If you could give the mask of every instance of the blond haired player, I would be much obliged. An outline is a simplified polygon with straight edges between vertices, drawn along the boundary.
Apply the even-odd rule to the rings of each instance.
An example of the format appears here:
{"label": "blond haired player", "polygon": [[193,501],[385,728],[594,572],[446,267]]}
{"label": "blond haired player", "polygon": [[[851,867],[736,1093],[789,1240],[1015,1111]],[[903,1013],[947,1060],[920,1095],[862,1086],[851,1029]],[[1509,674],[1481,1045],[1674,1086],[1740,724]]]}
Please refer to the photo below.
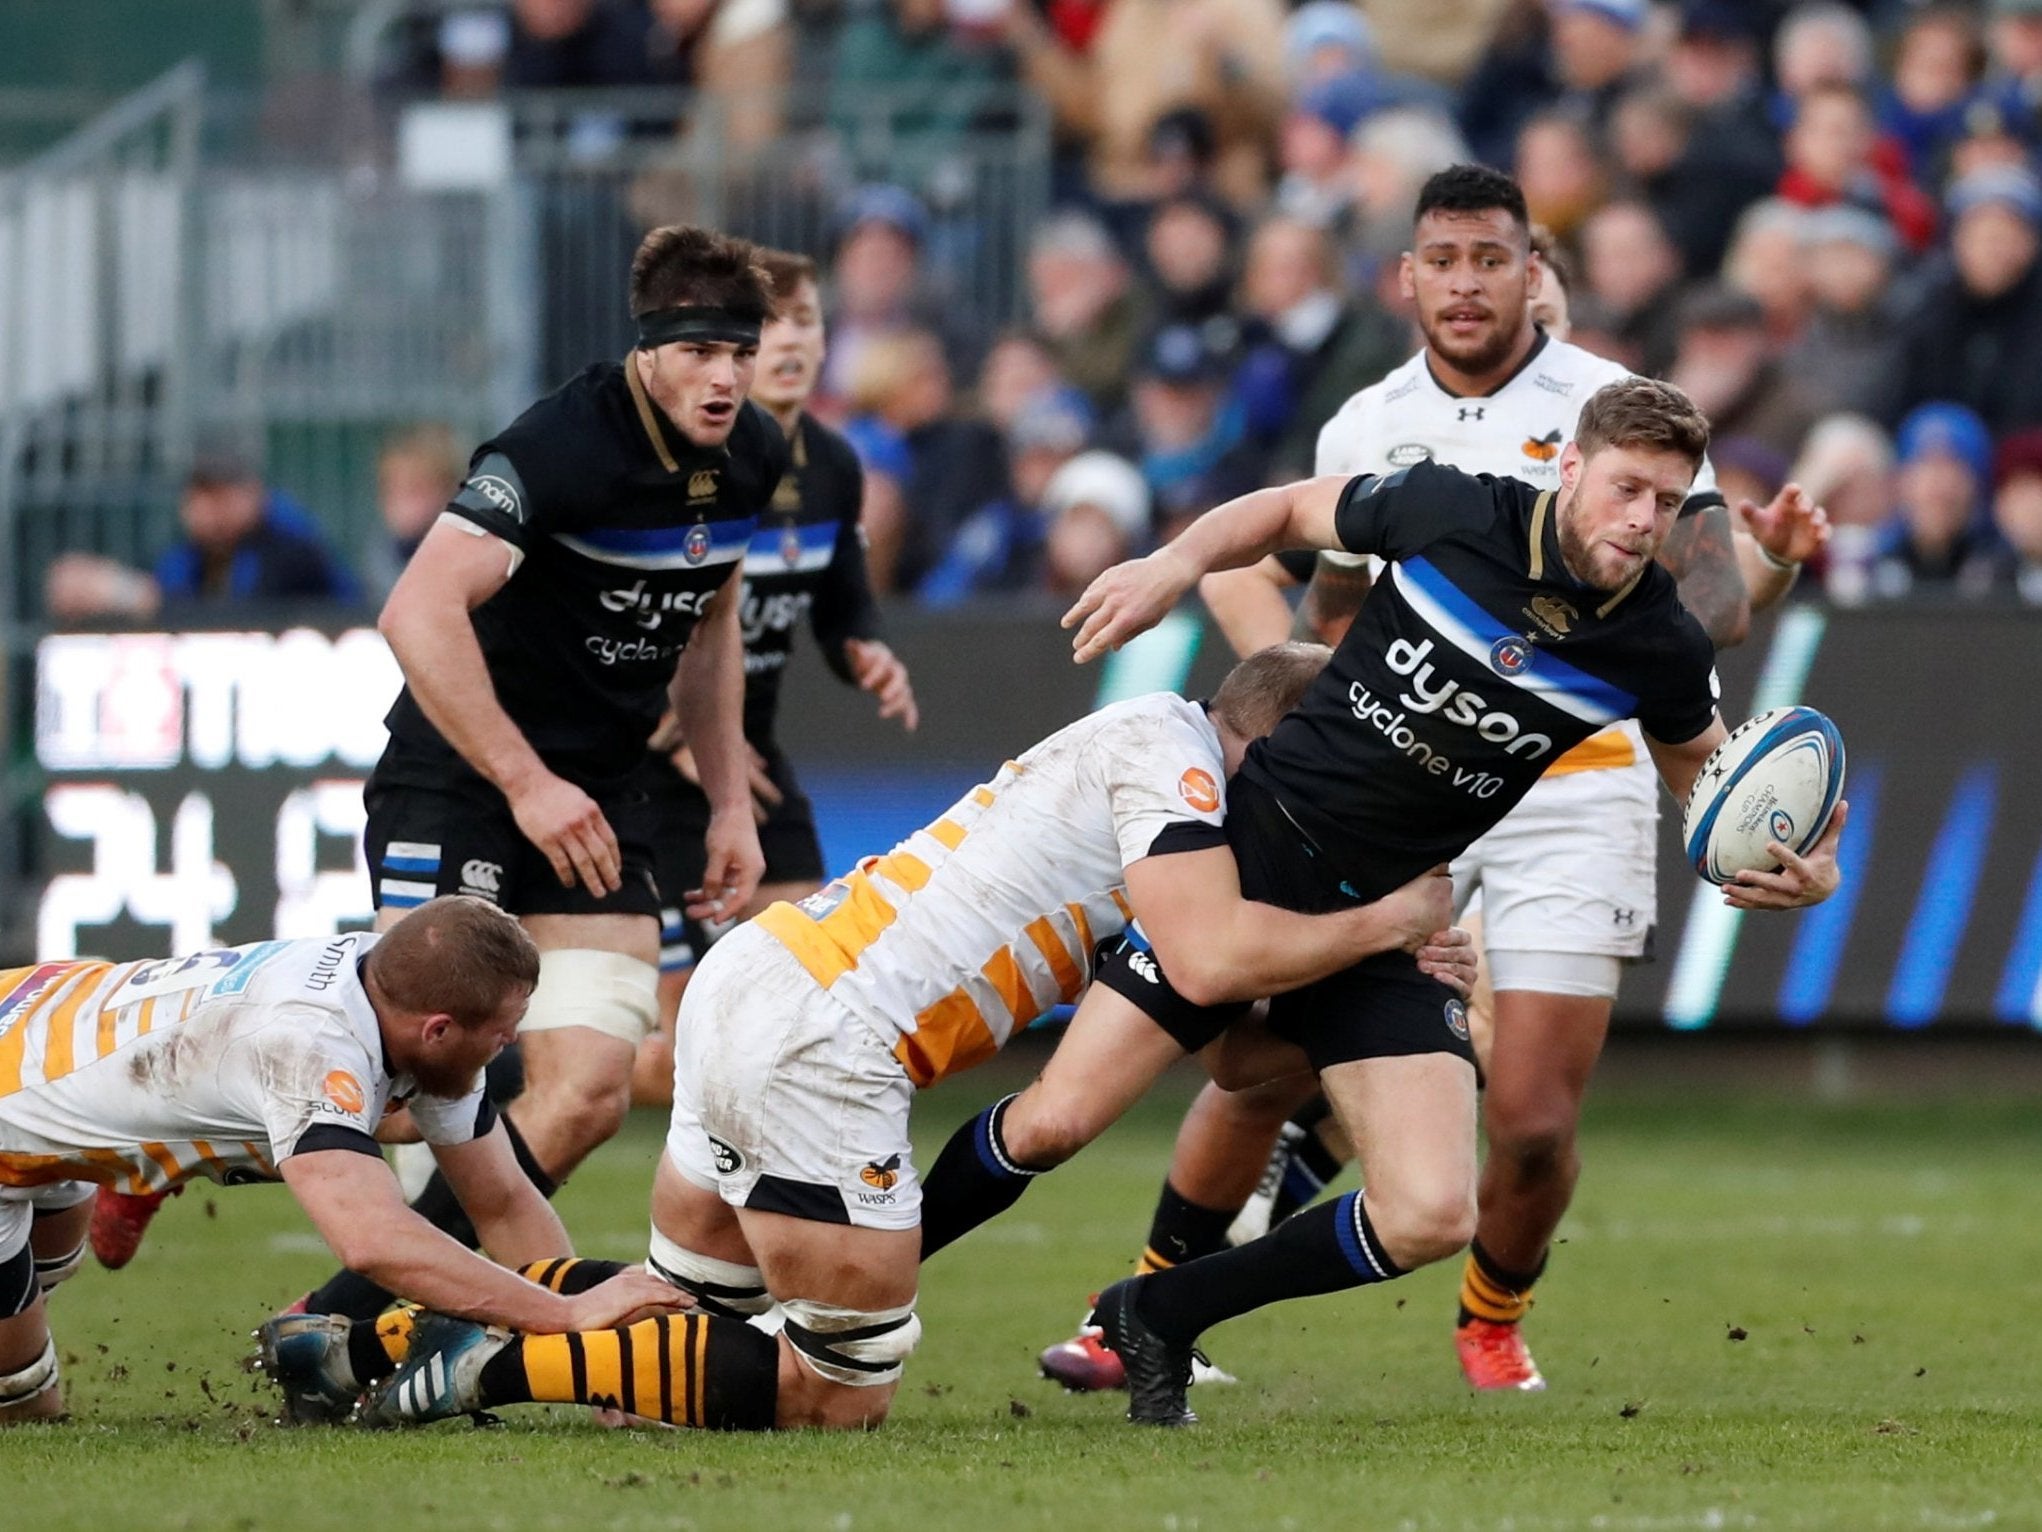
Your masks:
{"label": "blond haired player", "polygon": [[[883,1419],[921,1327],[915,1314],[922,1200],[907,1129],[914,1091],[986,1059],[1040,1012],[1085,990],[1097,948],[1139,915],[1156,947],[1207,1002],[1280,992],[1377,951],[1415,951],[1422,966],[1466,984],[1465,948],[1442,938],[1446,879],[1423,875],[1373,904],[1312,917],[1244,901],[1221,831],[1228,775],[1253,737],[1274,724],[1325,665],[1325,650],[1285,645],[1242,662],[1207,708],[1173,695],[1151,695],[1108,707],[1042,741],[908,840],[799,904],[777,904],[712,947],[682,1004],[671,1129],[654,1188],[650,1266],[696,1297],[698,1313],[595,1335],[506,1339],[469,1324],[428,1321],[373,1412],[384,1420],[422,1421],[530,1399],[605,1404],[677,1423],[735,1429],[872,1426]],[[1185,1049],[1113,995],[1098,991],[1103,1010],[1081,1009],[1060,1049],[1112,1057],[1115,1068],[1095,1071],[1094,1111],[1120,1107]],[[786,1324],[777,1338],[743,1322],[777,1302]],[[987,1153],[1002,1155],[995,1107]]]}
{"label": "blond haired player", "polygon": [[514,1035],[538,975],[537,950],[514,922],[483,901],[456,897],[423,904],[381,937],[365,933],[236,947],[147,962],[64,961],[0,972],[0,1424],[61,1414],[57,1356],[46,1317],[48,1291],[78,1267],[94,1188],[159,1191],[201,1177],[224,1183],[283,1180],[341,1261],[410,1299],[488,1322],[562,1331],[672,1305],[672,1291],[635,1272],[570,1300],[464,1248],[409,1210],[371,1135],[387,1110],[405,1105],[495,1256],[512,1266],[572,1254],[561,1223],[518,1166],[479,1085],[482,1068]]}

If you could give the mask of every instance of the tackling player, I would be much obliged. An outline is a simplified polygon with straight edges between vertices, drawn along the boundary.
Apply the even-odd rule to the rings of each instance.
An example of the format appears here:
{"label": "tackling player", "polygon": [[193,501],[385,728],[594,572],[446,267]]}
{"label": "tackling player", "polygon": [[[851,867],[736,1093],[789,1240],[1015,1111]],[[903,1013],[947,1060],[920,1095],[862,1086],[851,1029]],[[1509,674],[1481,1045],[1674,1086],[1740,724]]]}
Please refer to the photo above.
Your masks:
{"label": "tackling player", "polygon": [[[467,481],[407,566],[379,620],[407,680],[388,721],[392,738],[368,785],[365,848],[381,922],[440,892],[479,892],[521,917],[543,956],[521,1047],[528,1088],[508,1116],[526,1173],[548,1194],[623,1120],[637,1047],[654,1025],[661,901],[640,775],[653,729],[669,705],[685,726],[710,807],[701,886],[680,896],[696,916],[735,914],[753,894],[762,866],[742,739],[743,653],[739,605],[742,559],[788,460],[785,441],[765,413],[747,400],[769,296],[753,245],[701,229],[669,226],[648,234],[634,256],[629,285],[639,344],[622,362],[593,365],[478,449]],[[308,1299],[310,1308],[374,1317],[388,1295],[343,1273]],[[463,1238],[468,1234],[443,1178],[420,1194],[419,1211]]]}
{"label": "tackling player", "polygon": [[[1579,1172],[1576,1136],[1581,1102],[1607,1030],[1623,964],[1643,956],[1655,918],[1657,785],[1635,724],[1620,724],[1554,759],[1519,807],[1454,861],[1458,908],[1479,899],[1493,1011],[1470,1018],[1477,1037],[1493,1023],[1483,1116],[1488,1151],[1454,1339],[1463,1373],[1476,1388],[1535,1389],[1544,1386],[1518,1326]],[[1506,175],[1465,165],[1435,174],[1422,189],[1401,280],[1426,340],[1423,351],[1350,400],[1321,431],[1317,468],[1321,474],[1388,473],[1423,460],[1552,487],[1581,407],[1599,387],[1629,374],[1534,322],[1532,311],[1565,291],[1535,250],[1521,191]],[[1677,578],[1679,597],[1720,648],[1743,638],[1748,583],[1755,608],[1775,603],[1791,585],[1795,569],[1827,536],[1826,517],[1792,486],[1764,511],[1748,508],[1756,536],[1732,533],[1705,459],[1657,561]],[[1221,1248],[1305,1082],[1245,1094],[1206,1090],[1187,1117],[1138,1270],[1153,1270]],[[1207,576],[1200,589],[1232,642],[1248,652],[1289,628],[1290,614],[1278,591],[1294,554]],[[1366,559],[1321,555],[1299,618],[1317,636],[1337,642],[1369,588]],[[1073,1389],[1119,1386],[1120,1366],[1090,1330],[1041,1354],[1042,1371]]]}
{"label": "tackling player", "polygon": [[[823,883],[824,865],[811,806],[774,734],[782,682],[799,628],[810,625],[822,656],[839,678],[876,696],[881,718],[898,718],[909,731],[918,725],[918,712],[907,668],[880,638],[879,615],[869,587],[860,521],[863,474],[851,445],[804,409],[820,375],[826,341],[815,267],[805,256],[764,250],[758,259],[769,280],[774,312],[763,327],[752,399],[775,419],[790,446],[790,463],[745,552],[741,605],[746,677],[744,728],[766,872],[756,894],[735,918],[749,917],[773,902],[803,898]],[[632,1089],[636,1103],[664,1105],[671,1101],[673,1021],[690,969],[717,933],[682,910],[680,894],[703,883],[703,842],[711,810],[686,744],[656,754],[648,774],[659,885],[668,904],[662,913],[659,1032],[641,1047]]]}
{"label": "tackling player", "polygon": [[[0,972],[0,1425],[62,1414],[57,1354],[47,1320],[48,1292],[78,1267],[94,1187],[160,1192],[201,1176],[225,1184],[282,1180],[346,1267],[407,1298],[481,1321],[551,1332],[587,1328],[674,1306],[672,1290],[635,1271],[569,1300],[506,1268],[571,1254],[560,1220],[517,1166],[506,1134],[480,1090],[483,1065],[513,1038],[540,972],[539,952],[516,923],[482,900],[449,898],[419,906],[387,932],[258,944],[149,962],[64,961]],[[372,1135],[385,1112],[404,1104],[499,1266],[471,1252],[408,1209]]]}
{"label": "tackling player", "polygon": [[[1165,694],[1106,707],[1035,746],[916,835],[800,904],[776,904],[712,948],[683,1001],[672,1124],[653,1192],[652,1268],[696,1296],[696,1314],[563,1341],[494,1338],[472,1324],[428,1322],[371,1417],[415,1422],[526,1399],[601,1403],[676,1423],[743,1429],[813,1425],[856,1428],[882,1420],[921,1327],[915,1315],[921,1200],[907,1129],[914,1091],[985,1060],[1044,1009],[1077,997],[1092,975],[1094,949],[1136,913],[1199,998],[1217,1002],[1272,993],[1386,949],[1417,953],[1411,962],[1466,983],[1468,947],[1440,939],[1447,880],[1425,867],[1376,902],[1314,917],[1243,901],[1233,858],[1219,835],[1230,767],[1321,671],[1325,650],[1288,645],[1242,662],[1207,707]],[[1088,1072],[1104,1092],[1136,1092],[1185,1050],[1141,1015],[1122,1005],[1105,1013],[1106,1038],[1082,1007],[1062,1045],[1114,1063]],[[786,1326],[777,1339],[742,1322],[778,1302]],[[997,1107],[980,1152],[1002,1154]],[[1169,856],[1189,819],[1202,843]]]}
{"label": "tackling player", "polygon": [[[1101,575],[1067,617],[1082,662],[1152,626],[1210,569],[1246,566],[1282,546],[1330,547],[1389,559],[1393,566],[1298,709],[1246,755],[1227,826],[1248,895],[1325,908],[1393,886],[1412,866],[1458,855],[1523,799],[1551,763],[1613,723],[1636,717],[1661,780],[1681,799],[1725,730],[1713,704],[1711,644],[1655,560],[1704,461],[1708,426],[1684,395],[1664,384],[1631,378],[1601,387],[1586,402],[1560,457],[1557,491],[1417,462],[1386,475],[1330,476],[1243,497],[1208,514],[1167,548]],[[1270,1302],[1390,1279],[1459,1250],[1475,1233],[1474,1075],[1464,1008],[1390,954],[1274,1001],[1271,1026],[1301,1046],[1363,1162],[1366,1189],[1304,1211],[1253,1243],[1118,1283],[1101,1295],[1094,1317],[1125,1366],[1135,1421],[1185,1424],[1192,1342],[1210,1325]],[[1817,902],[1835,889],[1837,824],[1806,860],[1775,843],[1781,874],[1742,873],[1725,896],[1740,908],[1789,908]],[[1167,971],[1113,955],[1100,977],[1157,1016],[1176,1008]]]}

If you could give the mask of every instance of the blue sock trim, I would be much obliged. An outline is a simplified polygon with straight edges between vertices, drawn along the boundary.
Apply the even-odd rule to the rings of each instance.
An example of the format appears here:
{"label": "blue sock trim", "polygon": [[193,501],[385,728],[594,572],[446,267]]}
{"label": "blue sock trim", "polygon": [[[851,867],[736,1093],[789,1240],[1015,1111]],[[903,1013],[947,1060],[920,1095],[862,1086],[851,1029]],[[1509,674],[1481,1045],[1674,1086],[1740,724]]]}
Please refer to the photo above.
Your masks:
{"label": "blue sock trim", "polygon": [[1382,1253],[1366,1214],[1361,1192],[1350,1192],[1333,1203],[1337,1239],[1350,1266],[1363,1283],[1389,1280],[1404,1274],[1403,1270]]}
{"label": "blue sock trim", "polygon": [[999,1133],[999,1123],[1007,1106],[1015,1098],[1011,1095],[993,1104],[980,1114],[972,1126],[972,1138],[979,1161],[988,1174],[1003,1180],[1030,1180],[1040,1172],[1016,1164],[1009,1156]]}

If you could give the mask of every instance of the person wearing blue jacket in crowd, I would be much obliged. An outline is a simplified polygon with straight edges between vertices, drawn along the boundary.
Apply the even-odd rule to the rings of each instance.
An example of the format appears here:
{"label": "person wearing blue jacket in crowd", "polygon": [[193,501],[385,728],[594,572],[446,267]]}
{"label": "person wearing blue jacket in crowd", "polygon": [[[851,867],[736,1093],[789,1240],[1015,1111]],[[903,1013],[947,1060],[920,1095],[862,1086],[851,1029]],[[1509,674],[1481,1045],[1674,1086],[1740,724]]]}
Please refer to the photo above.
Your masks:
{"label": "person wearing blue jacket in crowd", "polygon": [[290,496],[265,486],[249,459],[225,450],[200,452],[186,479],[178,510],[182,534],[146,573],[91,554],[68,554],[53,562],[46,581],[46,608],[58,623],[102,619],[151,620],[166,613],[190,619],[210,609],[252,602],[310,600],[359,604],[363,591],[351,570],[331,551],[310,511]]}

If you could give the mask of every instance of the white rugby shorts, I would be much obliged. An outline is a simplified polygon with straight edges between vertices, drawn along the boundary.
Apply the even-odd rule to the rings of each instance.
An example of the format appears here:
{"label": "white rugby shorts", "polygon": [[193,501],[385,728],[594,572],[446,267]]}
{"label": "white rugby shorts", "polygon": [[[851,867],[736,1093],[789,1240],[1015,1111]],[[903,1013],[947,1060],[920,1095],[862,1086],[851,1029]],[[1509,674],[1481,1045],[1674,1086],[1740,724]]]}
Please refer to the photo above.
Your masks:
{"label": "white rugby shorts", "polygon": [[[1591,958],[1635,959],[1643,955],[1656,914],[1657,776],[1648,764],[1574,772],[1542,779],[1508,816],[1453,863],[1456,910],[1465,910],[1478,895],[1485,952],[1497,954],[1492,981],[1509,968],[1508,954],[1570,955]],[[1607,963],[1583,965],[1583,974],[1607,972]],[[1559,972],[1548,962],[1527,967],[1530,972]]]}
{"label": "white rugby shorts", "polygon": [[864,1020],[830,996],[775,937],[748,923],[716,943],[702,959],[686,992],[677,1024],[674,1095],[666,1151],[681,1174],[731,1205],[871,1228],[896,1230],[918,1228],[921,1196],[908,1134],[914,1086],[888,1044]]}

